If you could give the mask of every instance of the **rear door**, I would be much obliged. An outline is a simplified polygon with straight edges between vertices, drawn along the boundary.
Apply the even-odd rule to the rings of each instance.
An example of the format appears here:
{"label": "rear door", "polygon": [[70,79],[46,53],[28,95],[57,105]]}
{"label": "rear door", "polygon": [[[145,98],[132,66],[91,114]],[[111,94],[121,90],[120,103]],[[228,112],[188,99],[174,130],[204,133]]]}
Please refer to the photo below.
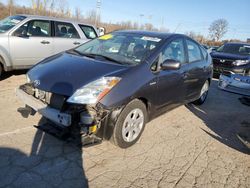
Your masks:
{"label": "rear door", "polygon": [[55,21],[53,22],[54,24],[54,53],[58,53],[75,47],[85,42],[86,42],[86,38],[82,39],[81,39],[79,34],[77,30],[73,24],[68,22],[63,22]]}
{"label": "rear door", "polygon": [[165,61],[165,60],[170,59],[178,61],[182,64],[180,69],[178,70],[162,70],[158,73],[157,88],[157,94],[158,108],[163,108],[167,110],[175,107],[183,103],[184,102],[185,88],[183,85],[183,78],[182,73],[183,65],[184,65],[186,61],[185,50],[184,41],[182,37],[173,40],[169,43],[165,47],[160,54],[159,59],[159,65]]}
{"label": "rear door", "polygon": [[194,41],[190,39],[186,39],[186,48],[188,60],[188,63],[183,66],[183,73],[184,87],[186,88],[185,101],[188,102],[195,100],[199,97],[201,89],[206,79],[207,75],[205,74],[206,66],[205,60],[203,57],[200,47],[201,46]]}
{"label": "rear door", "polygon": [[29,67],[37,63],[41,60],[53,54],[53,41],[51,35],[51,22],[48,20],[30,20],[21,26],[16,30],[9,36],[10,47],[10,51],[12,59],[13,63],[14,61],[14,66],[22,68],[23,67]]}

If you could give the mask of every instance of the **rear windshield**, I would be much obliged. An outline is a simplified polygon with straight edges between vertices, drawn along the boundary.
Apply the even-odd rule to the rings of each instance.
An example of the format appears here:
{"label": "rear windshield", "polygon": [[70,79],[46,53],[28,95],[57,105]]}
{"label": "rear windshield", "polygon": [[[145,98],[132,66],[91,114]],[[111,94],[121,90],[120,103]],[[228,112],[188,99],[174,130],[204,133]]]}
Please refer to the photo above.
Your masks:
{"label": "rear windshield", "polygon": [[2,20],[0,20],[0,33],[4,33],[4,32],[8,31],[15,26],[20,22],[26,18],[25,16],[12,16],[8,17]]}
{"label": "rear windshield", "polygon": [[218,52],[222,52],[227,53],[241,55],[250,55],[250,43],[249,45],[247,44],[225,44],[223,45],[217,49]]}

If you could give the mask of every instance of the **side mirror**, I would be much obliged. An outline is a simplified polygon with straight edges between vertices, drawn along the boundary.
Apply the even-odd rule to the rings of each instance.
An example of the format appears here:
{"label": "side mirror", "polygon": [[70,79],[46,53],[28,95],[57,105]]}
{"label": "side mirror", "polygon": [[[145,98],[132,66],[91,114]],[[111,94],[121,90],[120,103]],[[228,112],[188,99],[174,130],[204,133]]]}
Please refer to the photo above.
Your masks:
{"label": "side mirror", "polygon": [[182,64],[178,61],[172,59],[168,59],[164,61],[161,65],[161,70],[176,70],[180,69],[181,65]]}

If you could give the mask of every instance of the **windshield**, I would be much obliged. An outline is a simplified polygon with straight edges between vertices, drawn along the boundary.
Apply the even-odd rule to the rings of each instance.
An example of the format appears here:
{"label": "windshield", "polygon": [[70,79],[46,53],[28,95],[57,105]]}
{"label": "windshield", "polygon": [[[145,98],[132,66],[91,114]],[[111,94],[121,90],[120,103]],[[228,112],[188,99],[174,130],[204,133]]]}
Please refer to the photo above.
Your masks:
{"label": "windshield", "polygon": [[74,50],[80,53],[78,54],[96,57],[102,57],[108,60],[123,64],[138,64],[142,62],[146,58],[160,45],[162,39],[156,37],[152,37],[135,34],[112,33],[100,37],[84,44]]}
{"label": "windshield", "polygon": [[241,55],[250,55],[250,43],[249,45],[245,44],[225,44],[223,45],[217,49],[218,52],[222,52],[227,53]]}
{"label": "windshield", "polygon": [[3,33],[11,29],[12,28],[27,17],[23,16],[11,16],[9,17],[8,17],[0,21],[0,33]]}

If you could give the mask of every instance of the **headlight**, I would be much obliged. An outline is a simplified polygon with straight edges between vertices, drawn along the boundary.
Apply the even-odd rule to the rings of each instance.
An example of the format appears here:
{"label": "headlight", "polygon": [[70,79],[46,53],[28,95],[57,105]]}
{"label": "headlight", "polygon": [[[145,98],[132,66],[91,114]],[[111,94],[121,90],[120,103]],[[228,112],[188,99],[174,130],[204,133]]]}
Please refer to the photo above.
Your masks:
{"label": "headlight", "polygon": [[28,74],[26,74],[26,79],[27,83],[30,83],[31,81]]}
{"label": "headlight", "polygon": [[233,65],[238,66],[244,65],[249,63],[250,61],[248,60],[237,60],[233,62]]}
{"label": "headlight", "polygon": [[66,101],[70,103],[85,104],[94,104],[101,100],[116,84],[122,79],[118,77],[103,77],[99,79],[90,83],[83,87],[78,89],[78,90]]}

